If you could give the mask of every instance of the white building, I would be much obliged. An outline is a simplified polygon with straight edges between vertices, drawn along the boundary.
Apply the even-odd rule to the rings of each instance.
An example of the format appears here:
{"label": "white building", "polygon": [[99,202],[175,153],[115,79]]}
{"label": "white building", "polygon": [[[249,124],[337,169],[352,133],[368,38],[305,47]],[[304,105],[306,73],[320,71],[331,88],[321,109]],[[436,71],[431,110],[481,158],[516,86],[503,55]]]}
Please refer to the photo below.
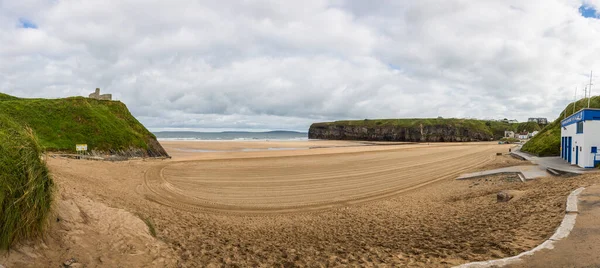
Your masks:
{"label": "white building", "polygon": [[505,131],[504,133],[504,137],[511,138],[513,138],[515,134],[513,131]]}
{"label": "white building", "polygon": [[539,131],[532,131],[534,132],[530,132],[528,135],[529,138],[532,138],[533,137],[539,133]]}
{"label": "white building", "polygon": [[585,108],[561,121],[561,157],[572,164],[587,168],[592,168],[600,163],[600,155],[596,155],[600,146],[600,109],[593,109]]}

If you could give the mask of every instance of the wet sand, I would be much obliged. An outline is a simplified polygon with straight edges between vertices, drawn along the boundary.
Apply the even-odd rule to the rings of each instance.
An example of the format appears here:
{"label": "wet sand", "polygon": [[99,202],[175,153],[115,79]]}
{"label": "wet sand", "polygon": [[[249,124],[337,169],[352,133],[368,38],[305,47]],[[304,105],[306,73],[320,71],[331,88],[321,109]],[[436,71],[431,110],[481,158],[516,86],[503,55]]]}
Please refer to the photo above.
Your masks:
{"label": "wet sand", "polygon": [[[193,148],[227,150],[246,148],[305,147],[313,141],[300,141],[299,144],[283,142],[260,142],[247,144],[227,142],[162,142],[174,159],[168,160],[141,160],[121,162],[105,162],[50,158],[48,162],[59,189],[61,199],[81,200],[85,199],[128,212],[138,218],[151,219],[156,228],[159,249],[163,242],[169,249],[135,256],[147,267],[250,266],[404,266],[443,267],[468,262],[511,256],[531,248],[550,237],[562,219],[566,197],[570,191],[582,185],[597,182],[597,178],[589,176],[576,179],[546,178],[527,183],[519,183],[507,175],[463,181],[453,180],[458,173],[514,165],[523,165],[522,161],[505,156],[496,156],[496,152],[507,152],[510,146],[491,143],[416,144],[372,146],[354,142],[315,142],[322,148],[299,150],[201,153],[188,151]],[[85,267],[101,267],[103,263],[99,258],[125,261],[133,258],[126,249],[109,251],[111,240],[95,235],[90,247],[79,247],[71,241],[89,242],[90,225],[100,220],[90,219],[87,224],[82,222],[62,229],[51,223],[49,242],[53,248],[36,250],[37,258],[26,255],[11,254],[13,259],[27,260],[25,267],[54,267],[65,260],[65,256],[80,257]],[[519,198],[507,203],[496,203],[496,193],[501,190],[521,190]],[[141,249],[150,241],[130,238],[120,243]]]}

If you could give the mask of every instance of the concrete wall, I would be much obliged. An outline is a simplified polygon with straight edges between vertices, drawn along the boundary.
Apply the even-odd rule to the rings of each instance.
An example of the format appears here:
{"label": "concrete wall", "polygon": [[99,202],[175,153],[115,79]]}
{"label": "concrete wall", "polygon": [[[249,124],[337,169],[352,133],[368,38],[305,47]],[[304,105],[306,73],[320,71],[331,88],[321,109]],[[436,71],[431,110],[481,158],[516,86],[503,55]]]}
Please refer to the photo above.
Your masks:
{"label": "concrete wall", "polygon": [[600,148],[600,121],[585,121],[584,124],[583,134],[578,134],[583,136],[583,140],[584,144],[582,151],[580,153],[580,158],[583,154],[585,160],[582,164],[586,165],[582,167],[594,167],[596,159],[600,160],[600,155],[597,153],[591,153],[591,147],[595,147]]}

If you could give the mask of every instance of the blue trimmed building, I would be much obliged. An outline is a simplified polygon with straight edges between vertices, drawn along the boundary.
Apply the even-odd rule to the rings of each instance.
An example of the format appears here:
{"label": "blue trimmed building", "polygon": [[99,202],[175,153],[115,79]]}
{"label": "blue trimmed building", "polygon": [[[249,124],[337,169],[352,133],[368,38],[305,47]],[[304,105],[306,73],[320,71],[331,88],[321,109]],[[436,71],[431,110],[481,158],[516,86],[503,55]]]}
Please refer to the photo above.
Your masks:
{"label": "blue trimmed building", "polygon": [[585,168],[593,168],[600,163],[600,154],[598,154],[598,147],[600,147],[600,109],[595,109],[585,108],[562,120],[561,123],[561,157],[572,164]]}

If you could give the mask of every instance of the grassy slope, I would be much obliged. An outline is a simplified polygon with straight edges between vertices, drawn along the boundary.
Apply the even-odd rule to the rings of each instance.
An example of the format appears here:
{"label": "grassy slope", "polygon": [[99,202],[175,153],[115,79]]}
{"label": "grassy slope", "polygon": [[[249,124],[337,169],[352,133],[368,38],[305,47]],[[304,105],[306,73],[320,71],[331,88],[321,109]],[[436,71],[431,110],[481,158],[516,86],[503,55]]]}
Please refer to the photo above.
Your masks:
{"label": "grassy slope", "polygon": [[63,99],[21,99],[2,94],[0,98],[0,114],[7,115],[19,124],[29,126],[34,129],[42,145],[48,150],[73,152],[77,143],[88,143],[88,148],[103,151],[110,151],[125,150],[131,147],[148,149],[147,141],[156,137],[149,131],[130,114],[127,108],[123,103],[116,101],[103,101],[80,97],[75,97]]}
{"label": "grassy slope", "polygon": [[525,122],[521,123],[518,123],[516,126],[515,131],[520,133],[521,132],[526,132],[541,131],[542,127],[541,129],[540,125],[535,122]]}
{"label": "grassy slope", "polygon": [[7,100],[18,100],[19,98],[9,95],[2,93],[0,93],[0,101]]}
{"label": "grassy slope", "polygon": [[45,163],[40,160],[42,150],[31,129],[25,129],[5,115],[0,114],[0,249],[6,249],[16,241],[34,237],[40,235],[44,228],[51,204],[52,196],[52,181]]}
{"label": "grassy slope", "polygon": [[408,128],[424,126],[449,126],[461,128],[467,128],[493,135],[495,139],[503,138],[505,130],[518,131],[532,131],[541,129],[537,123],[533,122],[518,123],[510,124],[505,122],[467,119],[443,118],[424,118],[422,119],[377,119],[371,120],[367,119],[363,120],[353,120],[317,123],[313,124],[312,127],[338,125],[347,126],[384,127],[386,126]]}
{"label": "grassy slope", "polygon": [[[573,114],[573,104],[569,104],[561,113],[557,119],[542,130],[539,134],[534,137],[523,146],[522,150],[529,153],[540,156],[556,156],[560,155],[560,135],[561,137],[560,121]],[[600,96],[591,97],[590,104],[590,108],[600,108]],[[582,108],[587,107],[588,99],[581,99],[576,104],[575,109],[576,112]]]}

